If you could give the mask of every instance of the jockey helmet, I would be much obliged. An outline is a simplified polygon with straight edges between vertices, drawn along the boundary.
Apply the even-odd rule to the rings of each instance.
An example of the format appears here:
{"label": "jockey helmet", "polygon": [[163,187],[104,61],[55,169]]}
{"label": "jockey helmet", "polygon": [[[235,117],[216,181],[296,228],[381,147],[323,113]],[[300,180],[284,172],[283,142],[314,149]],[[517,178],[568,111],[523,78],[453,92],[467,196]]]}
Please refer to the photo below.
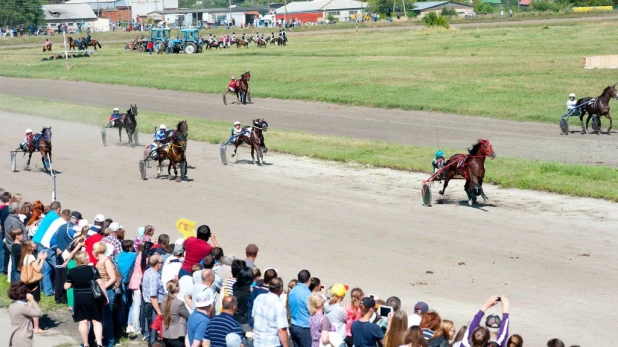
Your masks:
{"label": "jockey helmet", "polygon": [[237,121],[233,124],[235,125],[233,126],[240,125],[242,124],[238,121]]}
{"label": "jockey helmet", "polygon": [[235,80],[235,76],[231,76],[231,80]]}
{"label": "jockey helmet", "polygon": [[574,98],[575,98],[576,95],[573,93],[572,93],[568,96]]}
{"label": "jockey helmet", "polygon": [[166,130],[167,129],[165,125],[163,124],[162,123],[159,127],[160,130]]}
{"label": "jockey helmet", "polygon": [[443,151],[439,150],[438,150],[435,155],[437,157],[444,157],[444,155]]}
{"label": "jockey helmet", "polygon": [[114,108],[113,112],[114,110],[114,112],[119,111],[119,108]]}
{"label": "jockey helmet", "polygon": [[32,133],[32,129],[26,129],[26,134],[31,133]]}

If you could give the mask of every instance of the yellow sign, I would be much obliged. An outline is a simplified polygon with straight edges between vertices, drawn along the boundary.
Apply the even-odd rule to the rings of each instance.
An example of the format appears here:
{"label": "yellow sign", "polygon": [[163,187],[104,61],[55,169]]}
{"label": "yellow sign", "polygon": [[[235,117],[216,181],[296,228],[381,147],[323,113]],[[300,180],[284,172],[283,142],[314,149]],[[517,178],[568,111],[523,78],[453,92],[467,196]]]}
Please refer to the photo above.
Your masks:
{"label": "yellow sign", "polygon": [[599,11],[612,11],[614,7],[610,6],[596,6],[594,7],[573,7],[573,11],[576,12],[580,12]]}
{"label": "yellow sign", "polygon": [[183,236],[186,239],[192,236],[196,236],[195,231],[196,222],[182,218],[180,218],[175,224],[177,229]]}

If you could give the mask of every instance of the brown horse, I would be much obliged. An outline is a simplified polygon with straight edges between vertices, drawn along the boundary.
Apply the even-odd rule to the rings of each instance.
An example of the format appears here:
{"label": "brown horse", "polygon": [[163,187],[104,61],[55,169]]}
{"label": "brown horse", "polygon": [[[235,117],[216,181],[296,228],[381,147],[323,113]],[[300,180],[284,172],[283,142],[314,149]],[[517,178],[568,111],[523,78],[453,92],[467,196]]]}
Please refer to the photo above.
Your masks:
{"label": "brown horse", "polygon": [[245,46],[245,48],[249,48],[249,44],[248,41],[247,41],[240,39],[236,41],[237,49],[241,47],[241,46]]}
{"label": "brown horse", "polygon": [[[235,93],[237,97],[237,101],[246,104],[247,100],[247,93],[249,89],[248,83],[251,77],[250,71],[246,71],[242,74],[240,79],[236,81]],[[231,92],[227,87],[223,94],[223,99],[224,105],[227,105],[226,98],[226,94]]]}
{"label": "brown horse", "polygon": [[[610,121],[610,125],[607,131],[608,135],[609,135],[613,125],[612,119],[610,115],[610,107],[609,102],[612,97],[618,101],[618,93],[616,90],[616,84],[613,85],[606,87],[601,95],[595,99],[590,97],[582,98],[577,100],[576,107],[581,106],[581,111],[579,116],[582,129],[582,134],[588,133],[588,127],[590,119],[594,114],[597,118],[597,135],[600,135],[601,127],[601,121],[600,117],[603,116],[607,117]],[[586,113],[588,114],[585,128],[583,122],[583,118]]]}
{"label": "brown horse", "polygon": [[[172,132],[170,135],[170,141],[168,145],[159,147],[157,151],[158,160],[159,164],[157,170],[158,176],[162,169],[162,163],[165,159],[169,160],[168,171],[168,176],[170,180],[174,179],[179,182],[186,177],[186,168],[187,166],[185,152],[186,153],[188,128],[185,120],[179,122],[177,126],[177,130]],[[176,164],[180,164],[181,175],[179,178],[177,170]],[[175,176],[171,177],[171,170],[172,166],[174,169]]]}
{"label": "brown horse", "polygon": [[266,48],[267,46],[267,42],[263,39],[259,38],[256,43],[257,47],[260,48]]}
{"label": "brown horse", "polygon": [[242,129],[249,131],[249,135],[239,136],[236,142],[234,152],[232,155],[233,159],[236,155],[237,149],[241,144],[245,143],[251,146],[251,155],[254,165],[255,163],[255,158],[254,153],[257,153],[258,164],[260,165],[264,164],[263,156],[268,150],[265,145],[264,139],[263,132],[267,131],[268,127],[268,123],[263,119],[254,119],[251,127],[247,126]]}
{"label": "brown horse", "polygon": [[43,47],[43,52],[50,51],[52,51],[52,43],[50,41],[46,41]]}
{"label": "brown horse", "polygon": [[92,46],[96,52],[98,45],[98,48],[102,48],[100,43],[97,40],[93,39],[92,38],[89,44],[83,36],[81,39],[83,43],[84,48],[85,50],[88,46]]}
{"label": "brown horse", "polygon": [[469,154],[456,154],[450,157],[445,164],[444,169],[444,184],[443,189],[438,192],[443,196],[449,181],[458,175],[466,179],[464,188],[468,197],[468,204],[471,205],[476,202],[477,196],[481,195],[485,201],[487,198],[482,187],[485,171],[484,165],[486,157],[495,158],[496,155],[491,144],[488,140],[479,139],[478,142],[468,149]]}
{"label": "brown horse", "polygon": [[41,153],[41,157],[44,168],[46,172],[51,172],[52,154],[52,147],[51,140],[52,136],[51,127],[46,127],[42,129],[41,133],[36,135],[29,145],[28,150],[29,157],[26,164],[26,168],[30,165],[31,159],[33,152],[38,151]]}

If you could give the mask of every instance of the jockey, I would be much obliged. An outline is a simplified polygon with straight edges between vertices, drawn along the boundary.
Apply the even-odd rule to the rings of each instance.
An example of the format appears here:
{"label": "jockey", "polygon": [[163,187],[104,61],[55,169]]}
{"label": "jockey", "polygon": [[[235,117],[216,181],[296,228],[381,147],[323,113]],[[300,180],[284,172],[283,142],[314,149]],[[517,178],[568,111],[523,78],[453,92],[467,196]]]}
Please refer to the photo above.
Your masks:
{"label": "jockey", "polygon": [[89,45],[91,41],[91,35],[89,31],[86,38],[86,45]]}
{"label": "jockey", "polygon": [[231,41],[232,43],[236,42],[235,32],[232,33]]}
{"label": "jockey", "polygon": [[575,108],[576,104],[575,98],[575,94],[573,93],[572,92],[569,96],[569,100],[566,103],[567,111],[570,112]]}
{"label": "jockey", "polygon": [[160,145],[164,143],[167,137],[167,129],[165,125],[161,123],[158,130],[153,135],[154,141],[150,146],[149,151],[152,152],[152,158],[155,159],[157,158],[157,153],[152,151],[154,151],[161,146]]}
{"label": "jockey", "polygon": [[23,139],[23,142],[20,144],[20,148],[25,151],[27,151],[29,148],[31,140],[32,142],[33,137],[32,130],[30,129],[26,129],[26,133]]}
{"label": "jockey", "polygon": [[274,40],[275,38],[274,32],[271,32],[271,40]]}
{"label": "jockey", "polygon": [[286,38],[286,34],[285,29],[282,29],[282,36],[285,40]]}
{"label": "jockey", "polygon": [[264,34],[261,34],[261,40],[264,41],[265,41]]}
{"label": "jockey", "polygon": [[50,43],[49,39],[46,39],[44,46],[45,48],[49,48],[50,44],[51,46],[51,41]]}
{"label": "jockey", "polygon": [[242,129],[241,127],[241,123],[238,121],[237,120],[234,124],[233,128],[231,130],[231,134],[232,138],[233,138],[231,142],[235,144],[238,140],[238,137],[242,135],[246,132],[246,129]]}
{"label": "jockey", "polygon": [[111,124],[111,127],[114,127],[115,125],[115,121],[122,116],[119,114],[119,110],[118,108],[114,108],[113,113],[110,115],[109,120]]}
{"label": "jockey", "polygon": [[228,88],[230,92],[235,93],[236,91],[236,81],[235,76],[231,76],[231,79],[228,85]]}
{"label": "jockey", "polygon": [[245,33],[243,33],[242,36],[242,40],[246,43],[248,43],[248,41],[247,41]]}
{"label": "jockey", "polygon": [[215,39],[212,34],[209,34],[209,37],[208,42],[210,43],[215,42]]}
{"label": "jockey", "polygon": [[282,32],[283,31],[279,30],[278,37],[281,38],[282,38]]}
{"label": "jockey", "polygon": [[435,155],[435,159],[432,161],[432,165],[434,169],[434,173],[443,168],[444,168],[445,156],[444,152],[442,150],[438,150]]}

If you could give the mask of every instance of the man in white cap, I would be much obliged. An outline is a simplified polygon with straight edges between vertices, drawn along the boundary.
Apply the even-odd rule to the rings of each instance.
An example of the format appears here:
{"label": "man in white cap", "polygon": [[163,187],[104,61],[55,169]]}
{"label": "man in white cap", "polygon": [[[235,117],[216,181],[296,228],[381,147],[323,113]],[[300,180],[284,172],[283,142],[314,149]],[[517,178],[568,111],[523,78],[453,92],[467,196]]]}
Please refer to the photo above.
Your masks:
{"label": "man in white cap", "polygon": [[187,328],[189,343],[189,347],[201,347],[204,340],[205,341],[209,341],[208,331],[208,327],[210,323],[210,317],[212,313],[212,305],[214,301],[214,294],[210,288],[208,288],[198,293],[194,299],[196,309],[189,317],[187,321]]}
{"label": "man in white cap", "polygon": [[27,151],[29,150],[30,142],[31,142],[33,138],[32,129],[26,129],[26,132],[23,139],[22,144],[20,144],[20,148],[25,151]]}
{"label": "man in white cap", "polygon": [[577,103],[575,99],[576,95],[573,93],[572,92],[569,96],[569,100],[566,103],[567,111],[570,112],[575,108],[576,104]]}
{"label": "man in white cap", "polygon": [[106,230],[103,231],[104,238],[101,241],[112,246],[113,250],[112,254],[108,256],[110,260],[114,261],[116,256],[122,251],[122,245],[121,241],[117,237],[117,231],[122,227],[116,222],[112,222]]}
{"label": "man in white cap", "polygon": [[109,120],[110,122],[110,127],[114,127],[116,124],[116,120],[121,117],[121,114],[119,114],[119,108],[115,107],[117,108],[114,108],[113,112],[110,116]]}
{"label": "man in white cap", "polygon": [[[165,124],[161,124],[158,129],[153,136],[154,140],[149,149],[151,152],[157,149],[160,145],[164,143],[167,138],[168,134],[167,128]],[[151,156],[154,159],[158,158],[157,157],[157,153],[153,152]]]}
{"label": "man in white cap", "polygon": [[90,228],[88,232],[87,237],[100,233],[101,229],[104,225],[105,219],[104,215],[100,214],[97,214],[94,219],[94,223]]}

